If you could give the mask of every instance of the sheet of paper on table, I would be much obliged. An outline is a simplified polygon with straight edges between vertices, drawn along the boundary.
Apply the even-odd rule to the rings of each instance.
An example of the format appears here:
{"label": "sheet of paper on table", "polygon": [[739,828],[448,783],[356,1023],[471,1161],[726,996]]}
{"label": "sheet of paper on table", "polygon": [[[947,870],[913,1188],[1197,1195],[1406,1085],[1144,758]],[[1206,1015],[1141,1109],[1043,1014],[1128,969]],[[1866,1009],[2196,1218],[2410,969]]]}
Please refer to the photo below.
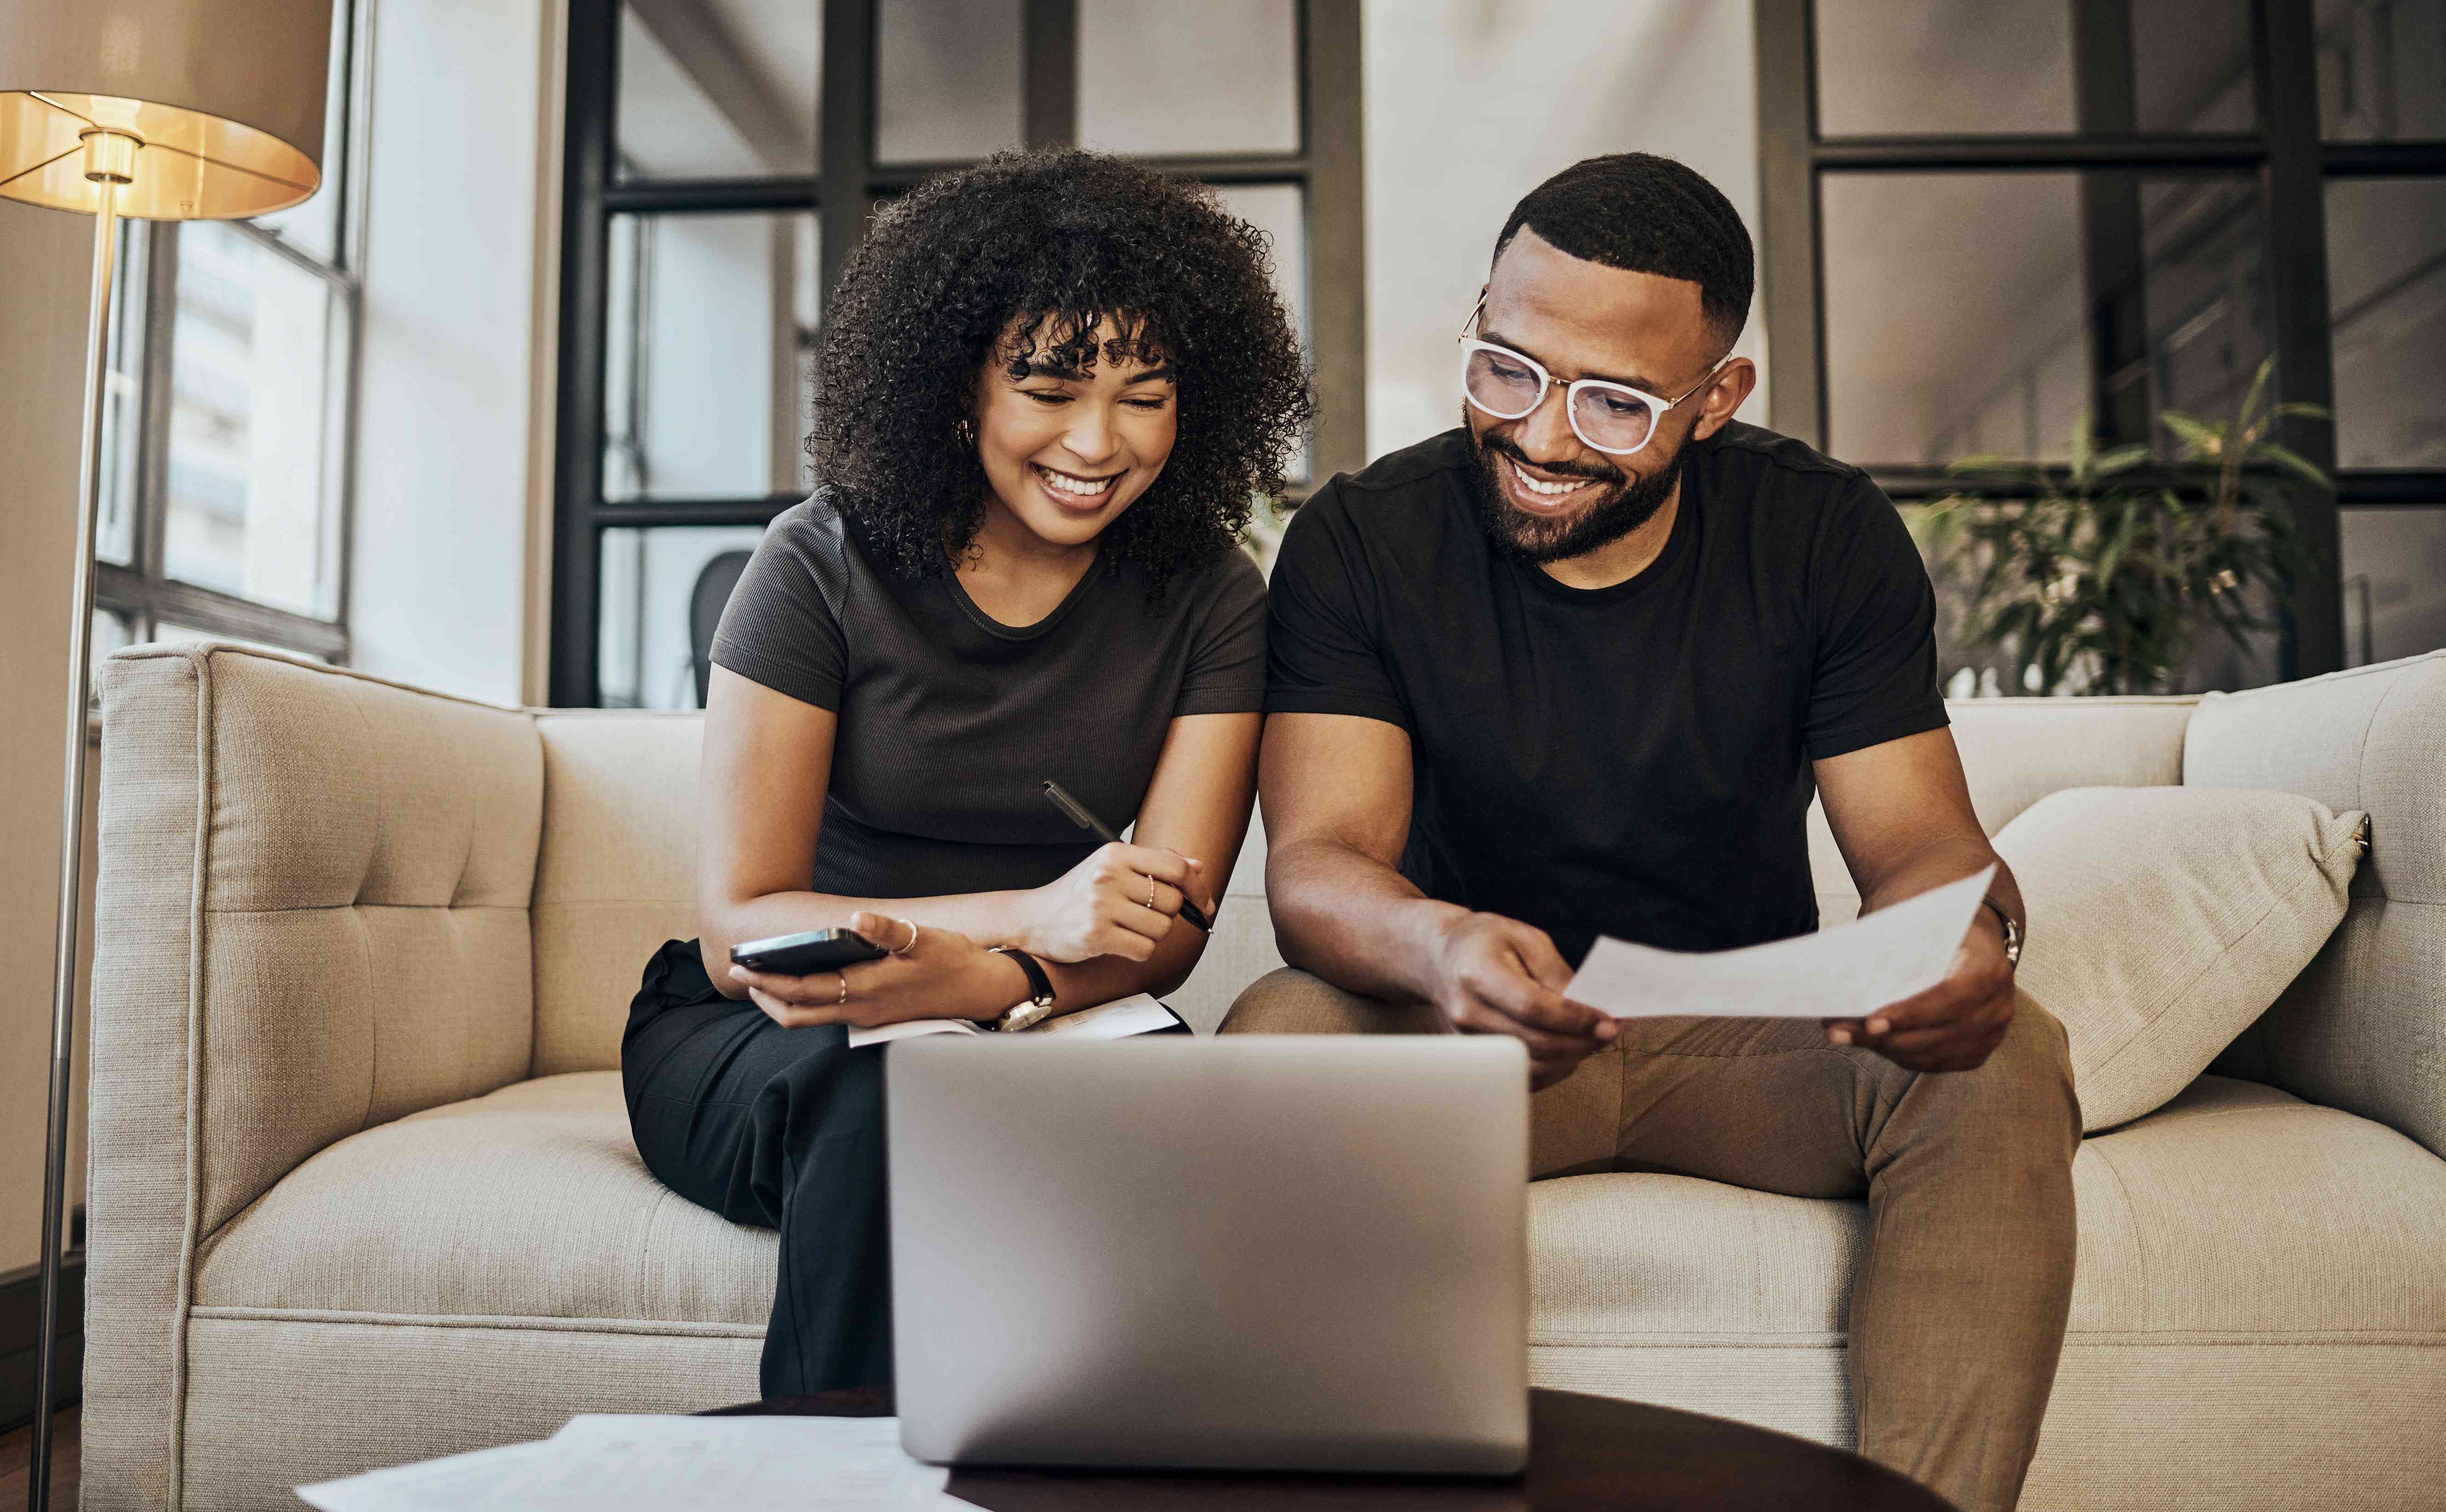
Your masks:
{"label": "sheet of paper on table", "polygon": [[1565,991],[1566,998],[1618,1017],[1708,1016],[1757,1017],[1857,1017],[1925,990],[1942,980],[1979,909],[1995,868],[1991,867],[1975,875],[1936,888],[1848,924],[1782,941],[1720,952],[1675,952],[1600,937]]}
{"label": "sheet of paper on table", "polygon": [[342,1480],[297,1487],[296,1495],[322,1512],[458,1512],[481,1500],[518,1465],[548,1449],[548,1440],[516,1444],[375,1471]]}
{"label": "sheet of paper on table", "polygon": [[297,1494],[324,1512],[928,1512],[972,1507],[944,1492],[949,1471],[913,1461],[901,1450],[897,1418],[764,1417],[716,1418],[608,1414],[576,1416],[552,1440],[511,1446],[300,1488]]}

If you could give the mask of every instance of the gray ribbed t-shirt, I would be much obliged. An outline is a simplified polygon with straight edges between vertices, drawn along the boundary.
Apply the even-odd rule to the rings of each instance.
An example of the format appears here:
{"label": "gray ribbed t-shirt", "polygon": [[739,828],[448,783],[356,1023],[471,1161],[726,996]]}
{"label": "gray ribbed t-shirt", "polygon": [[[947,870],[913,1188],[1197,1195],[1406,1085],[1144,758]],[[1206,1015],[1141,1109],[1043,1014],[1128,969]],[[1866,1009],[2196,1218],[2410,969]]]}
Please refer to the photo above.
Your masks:
{"label": "gray ribbed t-shirt", "polygon": [[711,660],[743,677],[839,716],[812,888],[851,896],[905,897],[1038,887],[1061,875],[1098,845],[1044,799],[1042,782],[1056,779],[1116,831],[1136,819],[1174,717],[1260,711],[1266,687],[1266,591],[1257,567],[1237,551],[1174,579],[1160,606],[1150,606],[1141,570],[1097,563],[1059,607],[1037,625],[1014,628],[988,618],[949,572],[913,579],[871,557],[821,493],[775,518],[721,617]]}

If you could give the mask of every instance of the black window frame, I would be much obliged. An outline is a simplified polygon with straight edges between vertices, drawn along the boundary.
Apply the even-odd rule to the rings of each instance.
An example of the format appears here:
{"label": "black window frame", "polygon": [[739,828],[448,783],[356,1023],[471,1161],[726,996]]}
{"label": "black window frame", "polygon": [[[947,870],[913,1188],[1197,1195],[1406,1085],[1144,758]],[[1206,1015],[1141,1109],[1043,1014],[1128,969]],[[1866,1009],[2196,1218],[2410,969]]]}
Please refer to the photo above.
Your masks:
{"label": "black window frame", "polygon": [[[636,181],[616,178],[620,0],[572,0],[569,15],[548,698],[552,706],[599,707],[602,540],[607,530],[684,526],[762,526],[803,496],[796,492],[747,497],[607,501],[603,495],[610,238],[613,216],[638,214],[812,213],[818,218],[819,311],[876,202],[958,162],[880,164],[875,160],[878,0],[825,0],[822,10],[818,176]],[[1317,480],[1364,465],[1364,267],[1359,0],[1296,0],[1300,150],[1290,153],[1136,159],[1169,173],[1221,186],[1282,184],[1302,189],[1308,231],[1308,309],[1317,408],[1310,470]],[[1022,135],[1029,146],[1075,144],[1078,135],[1078,0],[1022,0]]]}
{"label": "black window frame", "polygon": [[[1828,136],[1817,131],[1815,0],[1753,0],[1757,43],[1757,120],[1760,170],[1761,298],[1773,366],[1768,424],[1817,447],[1826,445],[1827,406],[1821,188],[1827,176],[1847,173],[2137,170],[2254,176],[2265,217],[2277,393],[2286,401],[2331,407],[2334,396],[2324,186],[2331,178],[2446,178],[2446,140],[2328,141],[2322,140],[2313,0],[2251,0],[2248,12],[2255,117],[2251,131],[2227,134],[2140,132],[2129,127],[2130,90],[2099,89],[2096,80],[2132,79],[2131,0],[2064,0],[2071,6],[2079,116],[2098,128],[2070,134]],[[2299,416],[2287,421],[2286,443],[2335,476],[2333,492],[2300,488],[2293,500],[2297,526],[2331,570],[2301,586],[2286,613],[2278,675],[2286,681],[2344,667],[2340,509],[2435,505],[2446,498],[2446,469],[2338,469],[2334,421]],[[1944,469],[1890,466],[1867,460],[1878,482],[1898,504],[1933,497],[1956,486]],[[2102,391],[2096,408],[2102,429],[2130,424]],[[2098,362],[2092,365],[2102,390],[2112,366]],[[2111,344],[2118,334],[2101,327],[2092,340]]]}

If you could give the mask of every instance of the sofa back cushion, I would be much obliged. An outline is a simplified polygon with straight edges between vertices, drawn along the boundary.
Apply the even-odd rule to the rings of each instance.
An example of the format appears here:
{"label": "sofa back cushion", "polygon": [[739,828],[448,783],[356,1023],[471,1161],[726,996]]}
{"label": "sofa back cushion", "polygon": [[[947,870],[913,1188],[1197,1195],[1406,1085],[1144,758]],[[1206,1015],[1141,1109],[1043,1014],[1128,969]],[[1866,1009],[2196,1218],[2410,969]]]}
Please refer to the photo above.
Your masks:
{"label": "sofa back cushion", "polygon": [[536,713],[543,760],[543,838],[536,870],[532,914],[535,946],[535,1075],[617,1068],[622,1027],[648,957],[665,939],[692,937],[696,931],[696,786],[703,719],[698,713],[555,710]]}
{"label": "sofa back cushion", "polygon": [[[160,1089],[193,1088],[193,1122],[205,1132],[196,1172],[201,1230],[210,1232],[314,1151],[348,1134],[421,1110],[488,1092],[528,1074],[533,1021],[527,905],[537,844],[542,770],[532,720],[525,713],[454,700],[248,648],[209,645],[137,647],[105,663],[101,865],[97,884],[96,1047],[169,1034],[152,1052]],[[188,1082],[177,1058],[198,1057]]]}
{"label": "sofa back cushion", "polygon": [[[1990,699],[1949,700],[1947,706],[1975,811],[1985,831],[1991,836],[2041,798],[2067,788],[2173,785],[2181,782],[2186,726],[2198,700],[2191,696],[2076,699]],[[1813,801],[1808,819],[1813,875],[1824,926],[1856,917],[1859,898],[1818,803]]]}
{"label": "sofa back cushion", "polygon": [[2312,1101],[2377,1119],[2446,1156],[2446,650],[2294,683],[2205,699],[2193,718],[2185,745],[2184,781],[2203,786],[2275,788],[2369,815],[2369,846],[2342,924],[2317,957],[2262,1018],[2217,1061],[2215,1071],[2272,1084]]}

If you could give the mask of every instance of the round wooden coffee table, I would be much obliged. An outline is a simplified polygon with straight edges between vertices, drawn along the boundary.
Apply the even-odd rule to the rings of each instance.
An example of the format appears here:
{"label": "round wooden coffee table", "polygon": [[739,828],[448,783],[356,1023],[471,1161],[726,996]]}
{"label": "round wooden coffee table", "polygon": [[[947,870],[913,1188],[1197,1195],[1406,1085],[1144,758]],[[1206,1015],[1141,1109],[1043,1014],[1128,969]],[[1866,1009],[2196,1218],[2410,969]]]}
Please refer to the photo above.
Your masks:
{"label": "round wooden coffee table", "polygon": [[[1787,1435],[1698,1413],[1562,1391],[1535,1390],[1531,1393],[1532,1458],[1525,1477],[1502,1481],[1364,1476],[1081,1470],[956,1469],[948,1491],[989,1512],[1187,1512],[1246,1507],[1271,1512],[1338,1512],[1350,1508],[1413,1508],[1439,1512],[1758,1512],[1806,1507],[1816,1512],[1952,1512],[1951,1504],[1926,1488],[1864,1458]],[[721,1409],[717,1415],[888,1415],[894,1410],[887,1392],[851,1391],[775,1399]]]}

